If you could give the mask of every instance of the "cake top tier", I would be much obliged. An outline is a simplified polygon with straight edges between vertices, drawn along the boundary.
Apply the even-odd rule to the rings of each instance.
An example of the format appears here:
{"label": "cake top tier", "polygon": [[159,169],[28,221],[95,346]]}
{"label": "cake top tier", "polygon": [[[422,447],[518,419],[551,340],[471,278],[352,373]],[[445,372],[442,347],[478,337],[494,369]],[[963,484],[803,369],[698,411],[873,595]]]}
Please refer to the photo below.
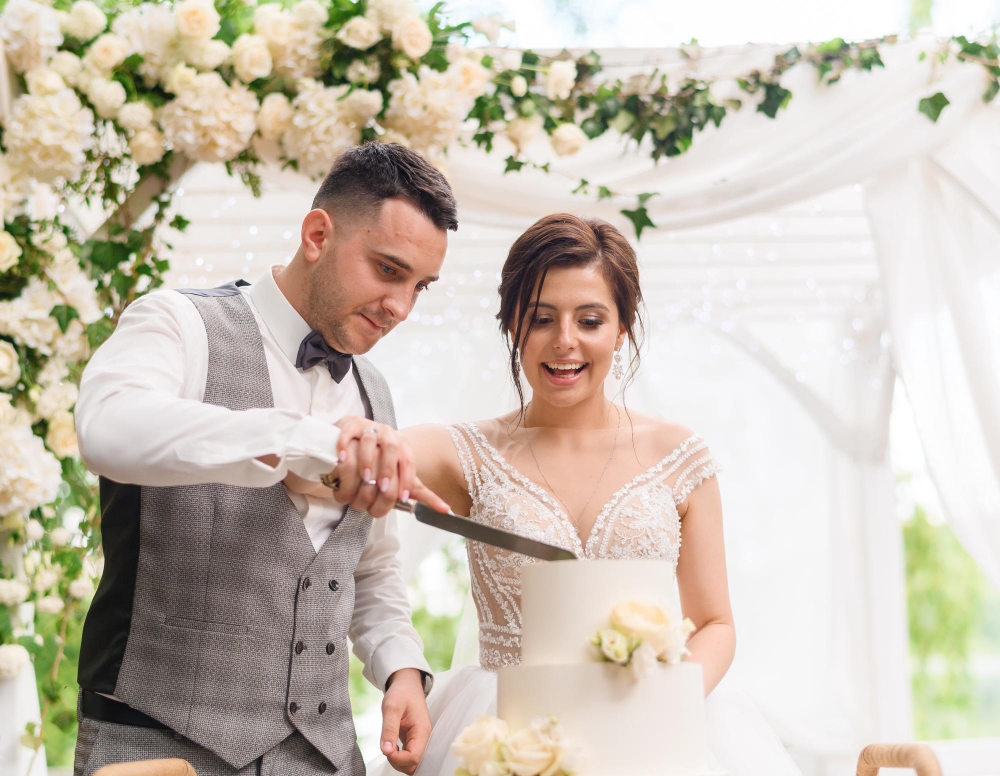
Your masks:
{"label": "cake top tier", "polygon": [[599,655],[589,642],[597,630],[608,627],[611,611],[618,604],[634,601],[659,605],[673,616],[680,616],[675,579],[671,563],[664,560],[633,559],[629,560],[584,560],[529,564],[522,567],[521,592],[522,626],[522,665],[568,665],[600,661]]}

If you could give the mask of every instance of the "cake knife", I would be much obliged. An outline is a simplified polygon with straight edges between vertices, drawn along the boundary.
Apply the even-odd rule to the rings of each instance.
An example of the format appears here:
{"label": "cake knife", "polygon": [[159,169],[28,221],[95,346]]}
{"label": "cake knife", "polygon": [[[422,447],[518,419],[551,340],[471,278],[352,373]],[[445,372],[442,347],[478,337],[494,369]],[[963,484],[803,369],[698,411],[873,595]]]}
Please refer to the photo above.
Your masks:
{"label": "cake knife", "polygon": [[396,508],[412,513],[419,522],[477,541],[482,542],[518,553],[544,560],[565,560],[576,559],[575,554],[562,548],[512,533],[449,513],[439,512],[420,502],[410,501],[397,501]]}

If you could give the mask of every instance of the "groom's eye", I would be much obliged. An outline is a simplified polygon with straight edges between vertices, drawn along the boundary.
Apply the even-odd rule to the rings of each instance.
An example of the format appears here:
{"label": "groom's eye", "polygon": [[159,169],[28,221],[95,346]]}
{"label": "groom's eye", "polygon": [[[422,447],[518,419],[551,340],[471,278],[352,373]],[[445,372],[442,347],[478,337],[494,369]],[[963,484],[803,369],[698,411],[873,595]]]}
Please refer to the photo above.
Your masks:
{"label": "groom's eye", "polygon": [[384,264],[379,264],[380,269],[387,277],[391,277],[397,274],[396,270],[388,265]]}

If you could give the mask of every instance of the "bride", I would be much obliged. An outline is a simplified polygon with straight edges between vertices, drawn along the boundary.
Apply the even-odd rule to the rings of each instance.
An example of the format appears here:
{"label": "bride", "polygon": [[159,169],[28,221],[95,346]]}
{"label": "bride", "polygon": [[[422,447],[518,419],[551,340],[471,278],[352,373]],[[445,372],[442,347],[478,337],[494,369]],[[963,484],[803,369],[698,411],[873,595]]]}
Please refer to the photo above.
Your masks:
{"label": "bride", "polygon": [[[715,689],[733,661],[736,640],[727,584],[720,494],[715,474],[721,470],[702,437],[677,422],[638,413],[605,397],[605,381],[609,372],[625,385],[638,368],[642,297],[635,254],[627,240],[609,223],[557,213],[541,219],[520,236],[510,250],[501,275],[499,325],[509,347],[511,376],[521,401],[518,409],[495,418],[452,426],[422,425],[400,432],[411,449],[419,480],[450,504],[455,513],[573,551],[579,558],[661,558],[674,565],[683,614],[695,623],[687,659],[702,664],[710,748],[716,763],[734,776],[798,774],[797,768],[751,702],[740,694]],[[496,713],[496,668],[520,662],[519,568],[536,560],[472,540],[467,545],[472,591],[479,619],[479,664],[439,674],[427,702],[433,728],[416,775],[451,776],[459,763],[449,748],[462,729],[482,715]],[[376,449],[369,420],[357,419],[343,424],[339,447],[350,455],[334,475],[374,470]],[[621,352],[627,338],[633,356],[626,367]],[[525,404],[522,379],[531,387],[531,400]],[[299,482],[294,487],[332,491]],[[384,759],[380,773],[393,773]],[[680,368],[676,379],[690,379]]]}

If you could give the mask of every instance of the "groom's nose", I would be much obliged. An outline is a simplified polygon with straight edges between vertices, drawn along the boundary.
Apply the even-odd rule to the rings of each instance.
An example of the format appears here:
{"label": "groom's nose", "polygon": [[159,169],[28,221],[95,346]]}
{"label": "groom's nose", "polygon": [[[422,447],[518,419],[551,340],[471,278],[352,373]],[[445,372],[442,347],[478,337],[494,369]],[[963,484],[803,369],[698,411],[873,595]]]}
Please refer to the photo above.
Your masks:
{"label": "groom's nose", "polygon": [[412,297],[405,296],[405,293],[397,292],[384,296],[382,302],[382,307],[396,324],[406,319],[411,309]]}

